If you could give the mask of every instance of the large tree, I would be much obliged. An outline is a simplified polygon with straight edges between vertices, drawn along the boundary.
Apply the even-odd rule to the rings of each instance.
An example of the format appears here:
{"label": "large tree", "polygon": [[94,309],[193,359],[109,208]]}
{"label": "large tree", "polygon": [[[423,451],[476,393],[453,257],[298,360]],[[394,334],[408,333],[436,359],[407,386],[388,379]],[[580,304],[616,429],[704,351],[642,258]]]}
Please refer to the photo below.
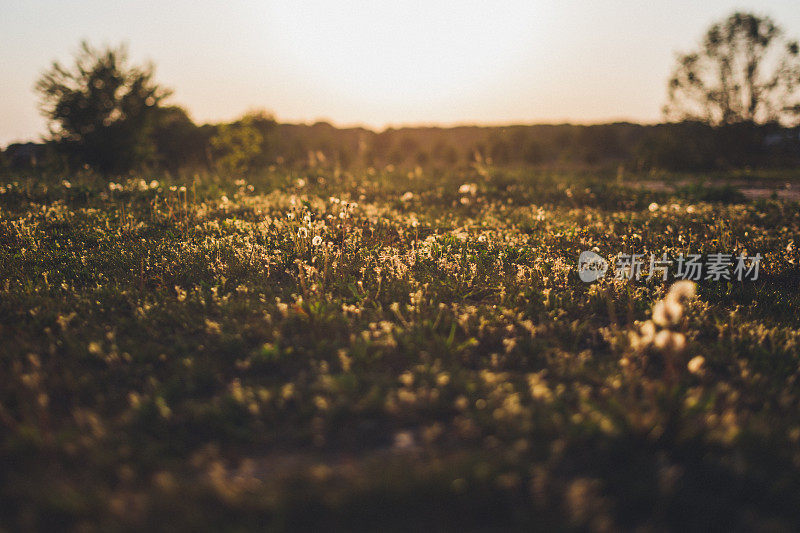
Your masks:
{"label": "large tree", "polygon": [[102,172],[122,172],[149,162],[155,153],[152,132],[159,105],[171,92],[153,81],[153,65],[135,66],[129,64],[126,46],[97,49],[83,42],[71,68],[67,68],[56,62],[38,79],[35,88],[40,97],[40,109],[49,120],[50,138],[66,149],[76,159]]}
{"label": "large tree", "polygon": [[762,123],[780,122],[786,125],[796,124],[800,114],[800,59],[797,41],[786,39],[781,29],[768,17],[762,17],[749,13],[736,12],[724,20],[714,24],[709,28],[698,51],[678,55],[677,64],[668,84],[668,102],[664,109],[667,119],[700,121],[715,125],[723,125],[744,122]]}

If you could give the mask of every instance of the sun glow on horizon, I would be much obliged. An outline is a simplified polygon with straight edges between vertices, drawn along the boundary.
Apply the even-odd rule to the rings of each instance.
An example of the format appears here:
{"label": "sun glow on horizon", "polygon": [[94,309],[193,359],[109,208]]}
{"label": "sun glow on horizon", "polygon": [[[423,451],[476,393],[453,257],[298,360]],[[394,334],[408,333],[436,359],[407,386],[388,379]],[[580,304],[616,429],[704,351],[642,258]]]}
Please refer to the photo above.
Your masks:
{"label": "sun glow on horizon", "polygon": [[498,83],[513,77],[536,43],[541,43],[544,24],[542,9],[532,2],[511,2],[495,5],[472,1],[398,3],[383,0],[346,2],[334,5],[316,0],[301,0],[273,5],[269,11],[270,45],[278,48],[272,52],[282,58],[301,82],[328,96],[340,106],[358,108],[368,124],[373,111],[380,115],[408,116],[413,120],[443,107],[456,106],[494,92]]}
{"label": "sun glow on horizon", "polygon": [[678,52],[692,50],[709,25],[737,8],[765,13],[780,23],[789,37],[800,37],[800,13],[794,0],[742,0],[639,2],[632,0],[591,1],[527,0],[480,2],[473,0],[230,0],[226,2],[199,0],[136,0],[76,0],[72,2],[30,0],[9,3],[0,22],[3,82],[0,88],[0,147],[12,142],[41,139],[48,126],[38,111],[33,83],[54,59],[71,65],[71,57],[82,38],[96,45],[128,43],[134,64],[155,63],[157,81],[175,92],[169,103],[185,107],[197,124],[233,121],[249,110],[265,109],[282,122],[307,123],[324,120],[339,126],[363,125],[375,129],[416,125],[571,123],[585,124],[617,121],[658,122],[666,96],[666,83]]}

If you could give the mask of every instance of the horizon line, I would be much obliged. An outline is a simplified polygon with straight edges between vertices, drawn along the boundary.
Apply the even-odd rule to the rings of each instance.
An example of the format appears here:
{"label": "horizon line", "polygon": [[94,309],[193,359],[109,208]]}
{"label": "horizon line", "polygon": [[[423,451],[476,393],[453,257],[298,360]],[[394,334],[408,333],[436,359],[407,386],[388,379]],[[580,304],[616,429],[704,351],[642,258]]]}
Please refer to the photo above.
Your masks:
{"label": "horizon line", "polygon": [[[639,121],[624,118],[587,122],[565,120],[561,121],[521,122],[488,121],[484,122],[475,121],[435,122],[408,122],[388,123],[378,128],[362,122],[339,122],[322,117],[311,120],[280,120],[267,110],[254,109],[243,113],[232,120],[208,121],[195,121],[191,116],[190,111],[179,105],[164,107],[178,107],[184,110],[192,121],[197,127],[212,125],[230,124],[253,112],[263,111],[279,125],[312,127],[318,124],[326,124],[338,130],[361,129],[377,134],[406,129],[446,129],[469,128],[502,128],[548,126],[595,126],[621,124],[626,124],[642,126],[652,126],[670,123],[670,121]],[[4,150],[13,145],[36,144],[46,144],[45,134],[40,134],[39,138],[15,139],[6,142],[0,146]]]}

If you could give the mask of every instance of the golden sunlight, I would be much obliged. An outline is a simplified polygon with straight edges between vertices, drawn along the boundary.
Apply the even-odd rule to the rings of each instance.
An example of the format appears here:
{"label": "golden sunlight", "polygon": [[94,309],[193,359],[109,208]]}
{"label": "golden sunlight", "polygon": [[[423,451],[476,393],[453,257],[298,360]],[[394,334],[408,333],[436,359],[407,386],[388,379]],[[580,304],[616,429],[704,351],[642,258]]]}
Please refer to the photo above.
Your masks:
{"label": "golden sunlight", "polygon": [[477,97],[498,80],[512,75],[535,45],[542,42],[543,20],[535,2],[510,2],[494,5],[473,1],[418,2],[412,7],[385,0],[370,2],[343,2],[335,6],[316,0],[303,0],[273,5],[270,9],[270,45],[281,47],[275,52],[293,65],[297,74],[335,99],[344,98],[368,109],[374,107],[386,114],[390,107],[395,113],[429,111],[458,100],[462,96]]}
{"label": "golden sunlight", "polygon": [[0,487],[0,531],[90,530],[295,531],[320,530],[569,531],[798,530],[800,515],[800,15],[796,0],[638,1],[634,0],[141,0],[5,1],[0,19]]}

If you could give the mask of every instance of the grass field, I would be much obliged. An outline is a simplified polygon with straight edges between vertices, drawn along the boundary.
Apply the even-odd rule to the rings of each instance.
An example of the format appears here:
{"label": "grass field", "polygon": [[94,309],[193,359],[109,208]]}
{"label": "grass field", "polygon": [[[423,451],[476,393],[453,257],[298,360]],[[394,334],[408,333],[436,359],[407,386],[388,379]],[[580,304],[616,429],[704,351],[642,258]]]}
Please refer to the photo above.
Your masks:
{"label": "grass field", "polygon": [[[324,529],[331,530],[622,529],[793,530],[800,522],[800,242],[800,212],[796,199],[776,194],[752,198],[718,182],[670,187],[643,187],[634,179],[480,168],[441,175],[376,171],[295,173],[279,170],[237,181],[208,176],[178,182],[147,177],[113,183],[88,176],[42,180],[8,178],[0,192],[0,529]],[[666,296],[672,281],[604,279],[591,285],[577,278],[577,254],[595,247],[606,258],[624,253],[760,253],[763,257],[758,280],[702,280],[681,299]],[[650,316],[661,299],[679,316]]]}

